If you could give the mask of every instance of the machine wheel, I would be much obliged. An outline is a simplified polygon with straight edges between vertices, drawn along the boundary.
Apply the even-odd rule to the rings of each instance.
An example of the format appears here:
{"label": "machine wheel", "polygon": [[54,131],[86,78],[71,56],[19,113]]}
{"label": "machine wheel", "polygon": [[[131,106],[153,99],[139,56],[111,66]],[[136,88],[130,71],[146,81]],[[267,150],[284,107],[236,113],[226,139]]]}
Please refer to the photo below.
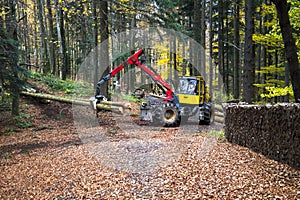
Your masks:
{"label": "machine wheel", "polygon": [[163,126],[168,127],[175,127],[180,125],[180,120],[181,120],[179,112],[176,106],[172,104],[168,103],[165,103],[162,110],[162,120]]}
{"label": "machine wheel", "polygon": [[204,120],[199,120],[199,124],[202,125],[209,125],[213,123],[214,121],[214,117],[211,112],[207,112],[209,113],[204,113]]}

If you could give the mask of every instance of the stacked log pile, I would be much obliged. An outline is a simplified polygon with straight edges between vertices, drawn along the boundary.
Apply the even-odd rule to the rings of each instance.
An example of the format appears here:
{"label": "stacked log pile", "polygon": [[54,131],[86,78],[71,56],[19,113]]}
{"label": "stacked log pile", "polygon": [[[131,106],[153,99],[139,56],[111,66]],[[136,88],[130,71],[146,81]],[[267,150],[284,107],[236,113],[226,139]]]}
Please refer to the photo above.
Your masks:
{"label": "stacked log pile", "polygon": [[235,143],[249,148],[279,162],[286,163],[297,169],[300,169],[300,104],[289,104],[267,105],[248,105],[230,104],[225,106],[225,135],[229,142]]}
{"label": "stacked log pile", "polygon": [[214,121],[222,124],[224,123],[224,111],[222,105],[216,104],[214,110],[215,108],[214,117]]}

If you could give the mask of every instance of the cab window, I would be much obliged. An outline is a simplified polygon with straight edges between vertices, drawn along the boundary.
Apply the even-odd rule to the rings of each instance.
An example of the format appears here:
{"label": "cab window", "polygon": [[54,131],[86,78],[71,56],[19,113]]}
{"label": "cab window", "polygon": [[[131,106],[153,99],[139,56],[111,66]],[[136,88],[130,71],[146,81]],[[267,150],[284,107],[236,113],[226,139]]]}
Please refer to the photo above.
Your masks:
{"label": "cab window", "polygon": [[179,88],[177,89],[179,89],[178,93],[183,94],[197,94],[197,79],[181,79],[179,84]]}

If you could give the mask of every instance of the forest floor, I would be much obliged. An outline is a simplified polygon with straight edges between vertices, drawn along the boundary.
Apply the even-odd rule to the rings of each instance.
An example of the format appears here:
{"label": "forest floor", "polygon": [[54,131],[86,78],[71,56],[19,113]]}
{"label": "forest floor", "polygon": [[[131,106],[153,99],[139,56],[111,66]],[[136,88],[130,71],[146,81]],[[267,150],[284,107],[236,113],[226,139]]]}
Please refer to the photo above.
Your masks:
{"label": "forest floor", "polygon": [[[97,155],[93,153],[83,140],[74,123],[71,105],[52,101],[47,103],[28,97],[22,97],[21,118],[6,117],[4,113],[0,117],[0,199],[135,199],[300,199],[300,172],[288,166],[269,159],[244,147],[218,140],[204,133],[208,131],[204,126],[197,130],[181,130],[181,134],[186,135],[190,138],[188,146],[175,160],[143,173],[139,173],[133,170],[124,170],[109,164],[105,164],[105,160],[97,159]],[[103,111],[99,130],[105,131],[110,134],[108,142],[120,142],[125,137],[107,113]],[[144,128],[144,134],[163,141],[170,140],[170,136],[180,129],[176,128],[153,130]],[[136,148],[135,151],[148,151],[142,148]],[[127,136],[126,141],[134,139]],[[23,125],[27,128],[17,128]],[[130,160],[131,154],[126,154]]]}

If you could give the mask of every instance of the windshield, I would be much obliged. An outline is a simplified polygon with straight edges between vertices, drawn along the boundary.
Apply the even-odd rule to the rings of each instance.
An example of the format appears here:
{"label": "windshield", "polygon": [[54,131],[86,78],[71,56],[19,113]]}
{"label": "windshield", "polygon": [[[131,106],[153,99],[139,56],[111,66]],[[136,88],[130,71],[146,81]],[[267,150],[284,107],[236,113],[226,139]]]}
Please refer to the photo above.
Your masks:
{"label": "windshield", "polygon": [[178,93],[181,94],[197,94],[197,79],[194,79],[184,78],[180,80],[178,89]]}

